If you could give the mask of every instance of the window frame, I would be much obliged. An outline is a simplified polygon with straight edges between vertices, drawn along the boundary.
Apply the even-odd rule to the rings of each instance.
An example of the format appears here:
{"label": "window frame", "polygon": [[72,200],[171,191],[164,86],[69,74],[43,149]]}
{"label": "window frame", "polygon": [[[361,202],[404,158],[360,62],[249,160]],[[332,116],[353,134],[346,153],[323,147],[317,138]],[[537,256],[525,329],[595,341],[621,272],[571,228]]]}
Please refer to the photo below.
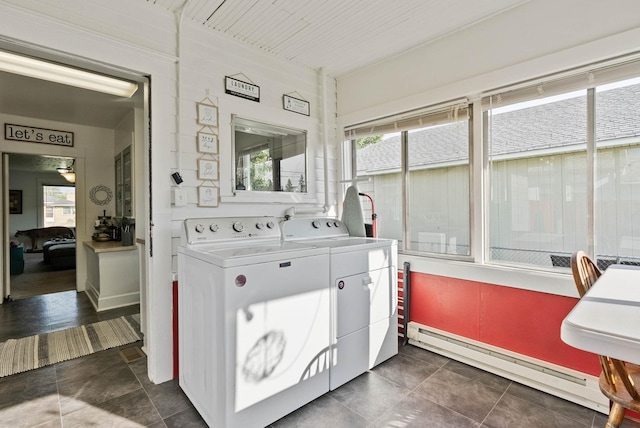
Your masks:
{"label": "window frame", "polygon": [[[617,83],[640,78],[640,60],[627,60],[616,65],[608,62],[601,68],[592,65],[577,72],[552,75],[528,85],[518,85],[513,89],[509,87],[503,89],[504,95],[498,92],[494,92],[481,98],[483,123],[487,125],[489,112],[492,108],[492,101],[497,96],[502,105],[511,105],[535,100],[540,97],[566,96],[577,91],[583,91],[586,102],[584,114],[586,115],[585,140],[583,147],[578,152],[585,152],[586,180],[585,190],[586,196],[585,218],[586,224],[586,247],[584,251],[596,261],[599,250],[596,241],[599,233],[597,222],[598,189],[596,168],[599,147],[596,132],[598,113],[596,109],[597,89],[611,83]],[[488,236],[490,229],[490,212],[488,207],[485,214],[487,219],[484,225],[486,238],[483,242],[485,256],[481,259],[484,264],[540,270],[556,270],[556,268],[526,263],[522,264],[495,259],[490,259],[490,244]],[[482,140],[486,150],[486,174],[487,185],[483,200],[485,207],[489,206],[491,196],[489,192],[491,185],[491,161],[489,157],[489,133],[485,127]],[[571,155],[572,149],[557,152],[561,155]],[[568,264],[563,271],[570,274]]]}
{"label": "window frame", "polygon": [[[42,223],[41,227],[51,227],[55,220],[55,207],[51,205],[46,205],[47,192],[47,188],[72,188],[74,193],[74,200],[73,206],[63,207],[60,208],[60,213],[64,214],[64,208],[74,211],[72,213],[67,215],[73,216],[74,220],[74,225],[68,227],[77,227],[77,202],[75,198],[77,194],[77,188],[75,185],[67,183],[51,183],[48,181],[39,183],[38,197],[39,201],[38,213],[38,217],[42,216]],[[48,210],[50,210],[51,216],[48,215]]]}
{"label": "window frame", "polygon": [[[270,200],[277,201],[282,198],[286,200],[293,198],[302,202],[314,196],[315,189],[311,190],[309,184],[312,179],[310,167],[311,163],[310,152],[309,130],[301,129],[281,125],[232,114],[231,119],[232,160],[231,165],[233,188],[233,196],[245,195],[262,200],[266,197]],[[238,128],[247,126],[249,124],[271,130],[275,133],[298,135],[302,138],[304,149],[301,153],[304,157],[304,173],[305,187],[304,191],[294,192],[272,189],[278,183],[283,186],[281,175],[277,180],[272,180],[271,190],[257,190],[242,188],[239,184],[237,177],[239,168],[238,160],[249,158],[249,165],[243,165],[243,169],[250,168],[252,155],[259,152],[255,150],[247,150],[239,156],[236,138],[236,132],[248,133]],[[261,152],[266,148],[268,152],[272,170],[272,179],[276,173],[280,174],[280,160],[274,159],[275,144],[271,141],[249,149],[259,148]],[[286,194],[291,196],[278,196]],[[275,138],[275,135],[269,138]]]}
{"label": "window frame", "polygon": [[[469,128],[469,196],[470,256],[458,257],[454,259],[482,265],[514,269],[532,270],[565,276],[570,271],[560,272],[536,264],[516,265],[490,260],[489,241],[489,191],[491,187],[489,161],[488,119],[486,114],[486,103],[490,96],[500,96],[509,103],[515,103],[533,93],[542,91],[546,94],[565,93],[578,89],[587,90],[588,112],[587,141],[588,171],[587,175],[589,200],[587,209],[589,236],[586,251],[592,254],[595,250],[597,197],[594,192],[597,172],[595,168],[598,149],[595,132],[596,119],[595,112],[596,88],[605,84],[640,77],[640,52],[627,56],[601,61],[485,91],[473,96],[473,103],[468,103],[472,117]],[[350,149],[345,150],[344,177],[352,179],[344,181],[346,187],[351,183],[357,182],[357,166],[356,139],[369,129],[368,135],[382,134],[384,129],[399,123],[406,127],[407,121],[428,111],[431,106],[344,127],[345,135],[344,141]],[[409,178],[407,144],[405,140],[401,145],[402,175],[403,244],[399,248],[399,253],[429,259],[451,259],[445,254],[419,252],[406,249],[410,231],[408,206]]]}
{"label": "window frame", "polygon": [[[402,201],[402,242],[398,242],[398,251],[402,254],[431,257],[449,260],[474,261],[475,245],[473,202],[474,174],[474,155],[473,137],[476,127],[474,123],[474,105],[465,98],[421,109],[398,116],[390,117],[370,123],[363,123],[350,127],[345,128],[345,135],[350,136],[346,141],[349,145],[348,156],[351,180],[344,180],[343,193],[350,184],[359,182],[357,174],[357,139],[368,135],[377,135],[381,132],[400,129],[400,166]],[[440,124],[456,122],[462,113],[467,115],[468,131],[468,163],[468,226],[469,254],[465,255],[420,251],[416,249],[410,249],[407,244],[411,239],[410,220],[409,197],[411,183],[410,175],[411,171],[409,164],[409,131],[426,128]]]}

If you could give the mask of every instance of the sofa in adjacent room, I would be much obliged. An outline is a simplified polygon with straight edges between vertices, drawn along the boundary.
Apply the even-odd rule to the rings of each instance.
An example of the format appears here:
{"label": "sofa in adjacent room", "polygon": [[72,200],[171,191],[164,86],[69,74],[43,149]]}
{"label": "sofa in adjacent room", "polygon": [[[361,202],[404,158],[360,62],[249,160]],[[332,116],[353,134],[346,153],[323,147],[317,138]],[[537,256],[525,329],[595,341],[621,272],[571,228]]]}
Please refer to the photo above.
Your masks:
{"label": "sofa in adjacent room", "polygon": [[75,268],[76,258],[76,243],[75,239],[57,239],[55,240],[48,241],[43,244],[43,259],[46,264],[50,264],[53,269],[71,269]]}

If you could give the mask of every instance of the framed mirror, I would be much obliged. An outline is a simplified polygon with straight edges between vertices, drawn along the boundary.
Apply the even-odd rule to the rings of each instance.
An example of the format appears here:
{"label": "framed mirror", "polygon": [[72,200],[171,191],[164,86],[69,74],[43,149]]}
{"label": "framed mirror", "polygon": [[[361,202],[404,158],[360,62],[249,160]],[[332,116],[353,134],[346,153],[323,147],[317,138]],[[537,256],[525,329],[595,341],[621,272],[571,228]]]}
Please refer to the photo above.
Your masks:
{"label": "framed mirror", "polygon": [[264,123],[234,116],[232,118],[232,130],[234,150],[234,167],[235,191],[281,192],[307,193],[307,132],[278,125]]}

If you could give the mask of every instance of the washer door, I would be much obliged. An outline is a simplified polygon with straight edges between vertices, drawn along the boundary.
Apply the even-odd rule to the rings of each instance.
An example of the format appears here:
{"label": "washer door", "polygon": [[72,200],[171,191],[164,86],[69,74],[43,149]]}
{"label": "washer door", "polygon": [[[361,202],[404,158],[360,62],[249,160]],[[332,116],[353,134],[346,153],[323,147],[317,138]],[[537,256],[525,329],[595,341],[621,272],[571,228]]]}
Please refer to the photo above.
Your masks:
{"label": "washer door", "polygon": [[337,279],[335,284],[337,300],[337,320],[336,337],[339,338],[361,329],[381,319],[388,318],[391,314],[393,303],[391,281],[391,268],[385,268]]}
{"label": "washer door", "polygon": [[370,322],[370,316],[369,312],[370,305],[372,280],[368,272],[366,273],[340,278],[336,282],[337,310],[336,317],[337,321],[336,334],[338,339],[353,332],[368,326]]}
{"label": "washer door", "polygon": [[[323,356],[328,353],[330,334],[330,295],[328,281],[328,256],[319,255],[270,262],[227,269],[225,274],[226,320],[233,323],[227,331],[227,373],[235,373],[235,388],[232,393],[235,398],[234,411],[239,412],[257,404],[265,405],[278,394],[294,386],[299,389],[290,391],[303,397],[306,384],[310,386],[324,377],[324,388],[328,391],[328,376],[325,372],[328,367],[328,359]],[[310,383],[305,380],[317,377]],[[296,401],[288,397],[287,401]],[[323,360],[318,362],[319,355]]]}

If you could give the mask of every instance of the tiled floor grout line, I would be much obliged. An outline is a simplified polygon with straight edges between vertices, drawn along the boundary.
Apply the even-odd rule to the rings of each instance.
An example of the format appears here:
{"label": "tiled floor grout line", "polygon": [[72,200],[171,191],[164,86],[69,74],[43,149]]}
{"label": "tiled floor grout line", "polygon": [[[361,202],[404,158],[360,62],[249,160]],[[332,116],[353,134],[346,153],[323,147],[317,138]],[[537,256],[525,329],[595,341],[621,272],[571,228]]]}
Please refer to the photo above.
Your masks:
{"label": "tiled floor grout line", "polygon": [[487,419],[496,408],[504,396],[506,395],[510,385],[511,385],[513,381],[512,380],[502,393],[500,397],[485,416],[481,422],[480,421],[480,426],[486,426],[484,425]]}
{"label": "tiled floor grout line", "polygon": [[[417,389],[426,382],[437,373],[442,370],[446,370],[445,366],[446,366],[449,360],[442,365],[435,371],[421,382],[418,386],[416,386],[412,392],[414,392],[420,396],[424,399],[429,401],[439,406],[447,409],[465,418],[474,422],[478,422],[471,418],[461,413],[456,410],[444,405],[434,401],[422,395]],[[494,405],[495,407],[499,401],[498,399]],[[483,424],[481,423],[478,425],[480,426]]]}
{"label": "tiled floor grout line", "polygon": [[158,416],[165,426],[164,419],[161,414],[155,403],[152,399],[144,385],[141,380],[136,373],[132,368],[130,363],[126,363],[128,368],[132,373],[140,385],[141,388],[151,403]]}

